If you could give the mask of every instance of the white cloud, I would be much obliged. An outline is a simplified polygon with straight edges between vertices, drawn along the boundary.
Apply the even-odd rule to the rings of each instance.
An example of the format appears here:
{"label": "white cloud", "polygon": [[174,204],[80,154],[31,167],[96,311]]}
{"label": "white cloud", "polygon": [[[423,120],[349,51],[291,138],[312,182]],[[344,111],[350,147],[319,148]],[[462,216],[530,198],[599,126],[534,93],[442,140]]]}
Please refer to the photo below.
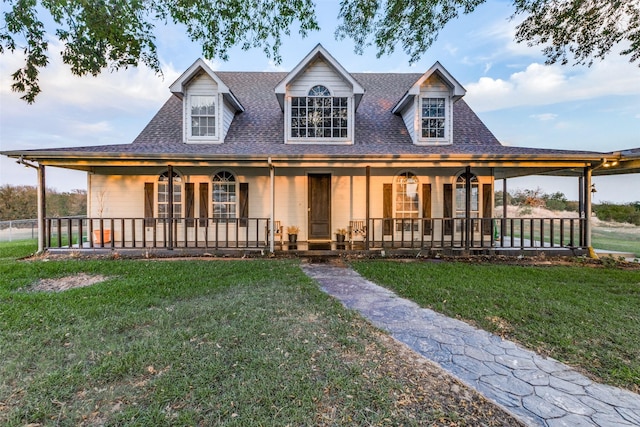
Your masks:
{"label": "white cloud", "polygon": [[625,59],[613,54],[604,61],[595,64],[591,67],[573,67],[532,63],[519,71],[514,72],[506,78],[486,76],[465,85],[467,89],[467,99],[477,111],[489,111],[528,105],[551,105],[563,102],[584,100],[613,95],[640,95],[640,75],[635,64],[628,63]]}
{"label": "white cloud", "polygon": [[[169,97],[168,87],[180,74],[170,65],[163,64],[163,77],[146,67],[132,68],[115,72],[104,71],[96,77],[90,76],[79,77],[71,74],[68,66],[62,62],[60,54],[63,45],[58,41],[53,39],[50,43],[50,61],[47,67],[41,70],[39,80],[42,91],[36,99],[36,103],[49,106],[62,105],[90,110],[110,108],[122,111],[132,111],[157,105]],[[21,95],[10,90],[10,74],[23,65],[23,56],[17,53],[11,54],[5,53],[0,68],[0,94],[3,98],[3,104],[7,104],[11,107],[22,109],[25,102],[19,99]]]}
{"label": "white cloud", "polygon": [[540,114],[534,114],[529,116],[532,118],[542,121],[548,121],[555,120],[558,116],[557,114],[549,113],[544,113]]}

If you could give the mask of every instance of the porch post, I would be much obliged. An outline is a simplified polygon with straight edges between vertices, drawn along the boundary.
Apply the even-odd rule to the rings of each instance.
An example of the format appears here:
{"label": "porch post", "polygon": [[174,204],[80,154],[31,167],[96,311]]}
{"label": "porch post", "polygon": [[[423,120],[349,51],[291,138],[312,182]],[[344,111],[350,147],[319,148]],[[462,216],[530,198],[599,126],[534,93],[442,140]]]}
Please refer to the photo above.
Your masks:
{"label": "porch post", "polygon": [[505,233],[507,226],[507,221],[508,211],[507,206],[508,202],[507,191],[507,178],[503,178],[503,193],[502,197],[503,209],[503,217],[501,227],[501,231],[500,235],[501,239],[501,246],[504,246],[504,241]]}
{"label": "porch post", "polygon": [[586,167],[584,172],[585,176],[584,188],[585,194],[584,193],[585,203],[585,217],[586,215],[585,224],[585,245],[589,250],[590,255],[593,256],[592,251],[593,253],[591,238],[591,209],[592,205],[591,200],[591,186],[592,170],[590,167]]}
{"label": "porch post", "polygon": [[467,165],[465,176],[465,185],[466,189],[465,194],[465,234],[464,238],[465,242],[465,251],[470,249],[471,219],[470,217],[471,213],[471,194],[472,190],[471,185],[471,167]]}
{"label": "porch post", "polygon": [[268,160],[269,165],[270,179],[270,192],[271,200],[270,213],[269,236],[269,248],[271,253],[273,253],[275,249],[275,243],[274,245],[275,237],[275,229],[274,231],[275,223],[275,168],[271,161],[271,157]]}
{"label": "porch post", "polygon": [[[585,213],[584,199],[585,193],[584,179],[584,175],[580,175],[578,182],[578,193],[579,199],[578,203],[579,203],[578,209],[579,215],[580,220],[584,219],[586,218]],[[579,244],[581,247],[585,245],[585,231],[583,225],[583,221],[580,221],[579,231]]]}
{"label": "porch post", "polygon": [[39,163],[38,168],[38,184],[37,203],[38,225],[38,253],[43,252],[46,246],[46,191],[45,170],[45,166]]}
{"label": "porch post", "polygon": [[369,231],[371,227],[369,223],[370,219],[370,166],[366,166],[365,171],[366,179],[365,183],[366,203],[366,209],[365,244],[364,249],[369,251]]}
{"label": "porch post", "polygon": [[169,177],[168,186],[168,221],[169,225],[168,234],[168,249],[171,250],[173,249],[173,214],[173,169],[172,165],[168,165],[168,179]]}

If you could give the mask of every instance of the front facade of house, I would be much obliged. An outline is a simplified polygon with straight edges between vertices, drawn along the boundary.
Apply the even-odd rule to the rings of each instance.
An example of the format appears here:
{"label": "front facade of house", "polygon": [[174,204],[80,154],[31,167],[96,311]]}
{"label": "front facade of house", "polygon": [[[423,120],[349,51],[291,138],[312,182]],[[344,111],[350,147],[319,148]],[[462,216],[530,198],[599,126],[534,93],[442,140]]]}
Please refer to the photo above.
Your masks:
{"label": "front facade of house", "polygon": [[321,45],[316,46],[290,73],[214,72],[199,59],[169,88],[173,94],[132,144],[3,153],[26,162],[37,162],[43,175],[45,164],[88,171],[88,219],[43,219],[44,248],[62,246],[128,248],[276,248],[296,227],[297,240],[307,244],[335,242],[337,230],[346,229],[349,245],[361,244],[366,249],[389,246],[420,248],[433,247],[521,247],[538,244],[578,247],[587,246],[586,218],[565,223],[525,223],[494,218],[494,192],[497,179],[540,173],[576,175],[588,209],[591,174],[613,159],[601,153],[503,147],[463,100],[465,89],[437,62],[423,74],[350,74]]}

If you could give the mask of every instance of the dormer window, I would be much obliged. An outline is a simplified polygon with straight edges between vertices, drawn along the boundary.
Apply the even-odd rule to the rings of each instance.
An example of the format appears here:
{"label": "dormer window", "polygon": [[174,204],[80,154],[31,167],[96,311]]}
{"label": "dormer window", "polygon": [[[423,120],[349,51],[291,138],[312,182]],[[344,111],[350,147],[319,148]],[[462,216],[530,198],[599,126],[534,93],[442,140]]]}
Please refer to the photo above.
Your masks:
{"label": "dormer window", "polygon": [[348,97],[338,97],[332,96],[330,90],[326,87],[322,85],[315,85],[308,92],[307,97],[291,97],[291,128],[290,130],[292,138],[322,138],[345,139],[348,137]]}
{"label": "dormer window", "polygon": [[190,138],[197,138],[216,137],[216,110],[215,95],[190,95]]}
{"label": "dormer window", "polygon": [[422,119],[421,132],[422,138],[445,138],[446,109],[445,108],[445,98],[422,98]]}

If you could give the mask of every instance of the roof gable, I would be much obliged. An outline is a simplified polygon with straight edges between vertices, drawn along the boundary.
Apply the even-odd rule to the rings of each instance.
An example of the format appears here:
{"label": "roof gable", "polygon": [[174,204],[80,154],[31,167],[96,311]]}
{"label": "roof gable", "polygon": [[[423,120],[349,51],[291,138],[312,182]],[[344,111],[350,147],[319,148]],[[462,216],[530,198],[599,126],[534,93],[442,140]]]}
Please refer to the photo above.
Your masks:
{"label": "roof gable", "polygon": [[419,95],[423,84],[430,78],[435,75],[448,86],[451,92],[452,101],[456,102],[466,94],[466,91],[462,85],[437,61],[411,86],[411,87],[407,92],[400,100],[393,109],[392,112],[396,114],[402,111],[409,103],[413,101],[414,97]]}
{"label": "roof gable", "polygon": [[289,84],[299,77],[310,66],[318,59],[322,59],[352,87],[355,100],[356,109],[365,91],[363,86],[334,58],[330,54],[321,44],[318,44],[300,63],[279,82],[275,88],[275,93],[281,108],[284,112],[284,99],[287,88]]}
{"label": "roof gable", "polygon": [[225,100],[231,104],[237,111],[244,111],[244,107],[240,103],[229,88],[203,60],[199,58],[169,87],[171,92],[181,98],[183,98],[187,87],[193,80],[195,78],[202,73],[204,73],[210,77],[217,85],[219,93],[223,94]]}

